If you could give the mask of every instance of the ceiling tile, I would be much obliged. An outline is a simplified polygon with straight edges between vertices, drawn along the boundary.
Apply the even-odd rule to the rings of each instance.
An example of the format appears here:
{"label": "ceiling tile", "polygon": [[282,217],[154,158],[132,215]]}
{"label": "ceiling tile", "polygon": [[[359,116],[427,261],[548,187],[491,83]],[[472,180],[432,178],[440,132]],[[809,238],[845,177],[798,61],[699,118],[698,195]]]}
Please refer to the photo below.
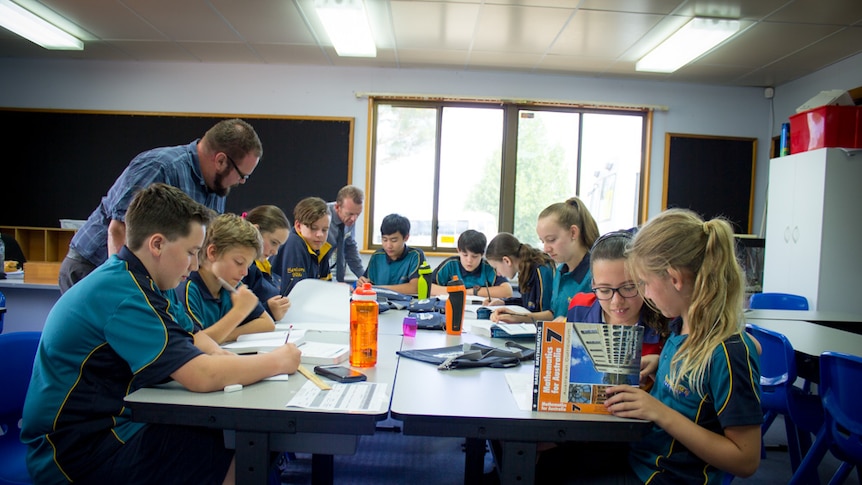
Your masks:
{"label": "ceiling tile", "polygon": [[403,49],[469,49],[472,41],[479,12],[479,5],[431,2],[415,2],[391,1],[395,36],[399,52]]}
{"label": "ceiling tile", "polygon": [[862,2],[857,0],[826,2],[809,0],[805,1],[788,2],[785,6],[767,18],[768,21],[806,24],[828,24],[849,26],[862,22]]}
{"label": "ceiling tile", "polygon": [[146,22],[169,39],[176,41],[199,42],[233,42],[242,40],[217,13],[214,9],[209,7],[207,2],[198,2],[167,0],[123,0],[123,2]]}
{"label": "ceiling tile", "polygon": [[624,53],[660,21],[662,17],[657,15],[647,14],[618,13],[580,10],[568,24],[550,51],[555,54],[591,56],[615,59]]}
{"label": "ceiling tile", "polygon": [[486,6],[482,8],[476,28],[476,34],[471,47],[475,50],[518,53],[542,54],[547,51],[571,14],[574,9],[536,8],[528,8],[516,6]]}
{"label": "ceiling tile", "polygon": [[[293,2],[282,0],[209,0],[217,11],[228,22],[229,26],[237,31],[240,38],[248,42],[257,43],[314,44],[315,40],[307,28],[300,13]],[[249,15],[249,11],[253,11],[255,15]]]}

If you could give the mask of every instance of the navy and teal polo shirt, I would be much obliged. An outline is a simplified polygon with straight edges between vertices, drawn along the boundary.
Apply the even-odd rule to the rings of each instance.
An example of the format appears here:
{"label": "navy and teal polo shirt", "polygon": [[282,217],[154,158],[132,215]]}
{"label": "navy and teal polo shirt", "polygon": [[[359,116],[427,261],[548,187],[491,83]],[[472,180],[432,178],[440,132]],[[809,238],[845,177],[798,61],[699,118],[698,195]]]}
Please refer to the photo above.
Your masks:
{"label": "navy and teal polo shirt", "polygon": [[[190,273],[189,279],[185,283],[178,286],[176,290],[179,299],[194,322],[196,329],[200,330],[209,328],[228,313],[233,307],[230,293],[225,288],[220,288],[218,295],[214,297],[207,288],[198,271]],[[265,311],[259,300],[257,306],[239,325],[242,325],[261,316]]]}
{"label": "navy and teal polo shirt", "polygon": [[438,285],[445,286],[451,280],[453,275],[457,275],[467,288],[491,286],[498,286],[504,283],[508,283],[508,279],[497,274],[495,269],[483,257],[478,267],[471,272],[467,272],[460,261],[460,256],[456,255],[447,258],[435,269],[432,275],[432,282]]}
{"label": "navy and teal polo shirt", "polygon": [[365,272],[364,276],[370,280],[375,285],[394,285],[407,283],[413,279],[419,277],[418,272],[419,266],[425,259],[424,253],[421,249],[409,247],[405,244],[401,255],[395,260],[390,259],[382,248],[375,251],[370,257],[368,266]]}

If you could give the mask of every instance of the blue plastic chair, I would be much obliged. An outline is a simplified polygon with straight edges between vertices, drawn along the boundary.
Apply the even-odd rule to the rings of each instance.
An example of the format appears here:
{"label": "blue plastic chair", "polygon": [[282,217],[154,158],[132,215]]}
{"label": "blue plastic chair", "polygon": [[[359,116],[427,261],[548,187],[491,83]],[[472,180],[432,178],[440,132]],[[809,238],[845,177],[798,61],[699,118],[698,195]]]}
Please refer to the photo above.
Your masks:
{"label": "blue plastic chair", "polygon": [[762,349],[760,360],[761,405],[764,413],[764,421],[761,435],[765,434],[778,415],[783,415],[788,444],[788,449],[792,470],[797,471],[802,459],[811,446],[811,436],[819,430],[823,422],[823,411],[820,397],[794,385],[797,379],[795,352],[789,340],[783,334],[762,328],[753,324],[747,324],[745,329],[760,342]]}
{"label": "blue plastic chair", "polygon": [[807,298],[799,295],[783,293],[769,292],[767,293],[755,293],[750,296],[749,307],[753,309],[796,310],[809,310],[809,306]]}
{"label": "blue plastic chair", "polygon": [[829,485],[843,483],[852,469],[856,468],[858,480],[862,483],[862,410],[862,390],[859,385],[862,381],[862,357],[834,352],[824,352],[820,357],[820,389],[824,412],[824,423],[817,434],[814,444],[791,479],[791,484],[807,483],[806,478],[817,473],[817,469],[827,450],[842,462],[830,480]]}
{"label": "blue plastic chair", "polygon": [[0,425],[4,433],[0,438],[0,485],[32,484],[26,464],[26,446],[20,442],[20,425],[26,393],[29,385],[34,360],[40,337],[42,332],[13,332],[0,335],[0,387]]}

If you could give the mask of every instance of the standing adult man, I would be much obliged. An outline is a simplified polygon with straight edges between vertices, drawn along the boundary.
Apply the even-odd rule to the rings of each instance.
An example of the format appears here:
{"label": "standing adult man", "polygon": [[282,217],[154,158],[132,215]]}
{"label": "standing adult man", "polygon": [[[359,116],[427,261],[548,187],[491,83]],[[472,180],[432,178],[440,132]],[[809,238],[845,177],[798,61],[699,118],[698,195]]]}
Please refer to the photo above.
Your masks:
{"label": "standing adult man", "polygon": [[331,217],[330,227],[327,240],[332,246],[335,253],[331,261],[334,261],[335,275],[336,281],[343,282],[346,274],[345,265],[349,266],[354,275],[358,278],[364,274],[364,268],[355,237],[355,222],[363,210],[364,194],[360,188],[352,185],[348,185],[340,189],[334,202],[327,203]]}
{"label": "standing adult man", "polygon": [[59,273],[59,283],[61,294],[119,251],[126,241],[125,214],[130,202],[137,191],[155,182],[161,182],[179,188],[194,200],[219,213],[224,213],[226,197],[232,188],[245,183],[257,166],[262,155],[262,143],[251,125],[239,118],[219,121],[200,138],[186,145],[155,148],[138,154],[117,179],[84,224],[72,238],[67,255],[63,261]]}

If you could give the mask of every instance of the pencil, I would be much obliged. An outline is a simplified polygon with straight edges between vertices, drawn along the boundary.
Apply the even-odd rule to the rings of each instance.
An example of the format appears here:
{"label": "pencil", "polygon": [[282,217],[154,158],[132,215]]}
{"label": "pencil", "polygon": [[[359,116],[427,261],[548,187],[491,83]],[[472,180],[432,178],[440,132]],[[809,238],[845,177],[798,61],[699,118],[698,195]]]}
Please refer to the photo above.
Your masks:
{"label": "pencil", "polygon": [[331,386],[322,381],[319,377],[300,364],[297,370],[304,376],[322,390],[332,390]]}
{"label": "pencil", "polygon": [[221,286],[228,291],[232,293],[236,293],[236,288],[232,286],[226,281],[220,277],[216,276]]}
{"label": "pencil", "polygon": [[486,281],[485,286],[488,297],[489,302],[489,304],[492,298],[490,292],[489,286],[487,282]]}

